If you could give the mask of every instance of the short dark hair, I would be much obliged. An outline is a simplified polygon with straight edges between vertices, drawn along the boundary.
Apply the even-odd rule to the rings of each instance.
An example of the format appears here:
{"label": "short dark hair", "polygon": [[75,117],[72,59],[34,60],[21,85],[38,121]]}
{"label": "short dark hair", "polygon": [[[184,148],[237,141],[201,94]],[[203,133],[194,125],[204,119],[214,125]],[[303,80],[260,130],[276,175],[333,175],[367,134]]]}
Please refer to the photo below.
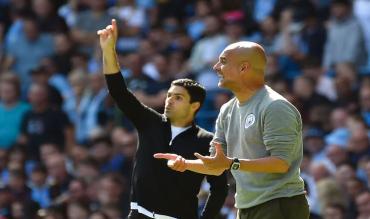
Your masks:
{"label": "short dark hair", "polygon": [[200,103],[200,107],[199,108],[196,112],[200,109],[204,102],[206,95],[206,91],[204,87],[199,83],[191,79],[184,78],[186,79],[180,79],[174,80],[171,84],[171,86],[180,86],[186,89],[189,94],[190,98],[190,103],[198,102]]}

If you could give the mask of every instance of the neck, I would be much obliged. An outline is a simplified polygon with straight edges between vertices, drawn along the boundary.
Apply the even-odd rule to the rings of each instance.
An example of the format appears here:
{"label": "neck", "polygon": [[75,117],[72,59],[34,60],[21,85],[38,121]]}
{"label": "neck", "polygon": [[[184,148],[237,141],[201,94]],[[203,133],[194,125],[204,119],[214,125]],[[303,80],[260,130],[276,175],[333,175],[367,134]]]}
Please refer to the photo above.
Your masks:
{"label": "neck", "polygon": [[188,120],[176,121],[171,121],[171,125],[173,126],[180,127],[186,127],[191,126],[191,125],[193,121],[194,120],[190,120],[186,119]]}
{"label": "neck", "polygon": [[247,102],[250,98],[254,96],[257,91],[261,89],[264,85],[263,83],[259,83],[257,84],[252,85],[254,86],[247,85],[249,86],[243,86],[242,88],[235,91],[233,91],[234,95],[235,95],[239,102],[239,103],[243,103]]}

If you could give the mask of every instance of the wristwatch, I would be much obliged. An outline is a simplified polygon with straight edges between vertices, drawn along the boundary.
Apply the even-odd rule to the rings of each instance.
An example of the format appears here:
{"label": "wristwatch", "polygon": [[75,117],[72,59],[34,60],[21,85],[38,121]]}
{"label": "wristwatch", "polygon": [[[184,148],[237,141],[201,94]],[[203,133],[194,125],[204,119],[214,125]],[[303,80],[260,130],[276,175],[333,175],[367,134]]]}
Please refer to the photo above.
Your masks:
{"label": "wristwatch", "polygon": [[233,158],[232,165],[231,163],[230,169],[233,170],[238,170],[240,167],[240,162],[238,158]]}

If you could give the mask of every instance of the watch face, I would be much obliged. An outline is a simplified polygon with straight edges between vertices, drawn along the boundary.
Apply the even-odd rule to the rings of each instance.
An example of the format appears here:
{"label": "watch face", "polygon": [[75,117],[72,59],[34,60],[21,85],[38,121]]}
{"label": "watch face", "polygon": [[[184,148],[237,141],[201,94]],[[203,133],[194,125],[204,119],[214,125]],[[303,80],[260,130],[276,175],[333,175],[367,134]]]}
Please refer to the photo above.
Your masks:
{"label": "watch face", "polygon": [[240,163],[238,163],[234,162],[232,165],[231,169],[236,170],[238,170],[240,166]]}

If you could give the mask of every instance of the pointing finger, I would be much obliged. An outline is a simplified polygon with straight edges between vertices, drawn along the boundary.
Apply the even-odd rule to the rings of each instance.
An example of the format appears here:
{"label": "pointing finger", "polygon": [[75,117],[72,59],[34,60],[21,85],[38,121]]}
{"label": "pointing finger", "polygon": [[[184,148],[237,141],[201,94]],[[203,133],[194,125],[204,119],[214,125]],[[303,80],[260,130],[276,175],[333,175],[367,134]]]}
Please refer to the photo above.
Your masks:
{"label": "pointing finger", "polygon": [[113,24],[111,24],[113,32],[116,34],[117,34],[117,23],[115,19],[114,20],[113,18],[111,23]]}
{"label": "pointing finger", "polygon": [[153,155],[154,157],[155,158],[160,159],[175,160],[178,156],[176,154],[162,153],[157,153]]}

